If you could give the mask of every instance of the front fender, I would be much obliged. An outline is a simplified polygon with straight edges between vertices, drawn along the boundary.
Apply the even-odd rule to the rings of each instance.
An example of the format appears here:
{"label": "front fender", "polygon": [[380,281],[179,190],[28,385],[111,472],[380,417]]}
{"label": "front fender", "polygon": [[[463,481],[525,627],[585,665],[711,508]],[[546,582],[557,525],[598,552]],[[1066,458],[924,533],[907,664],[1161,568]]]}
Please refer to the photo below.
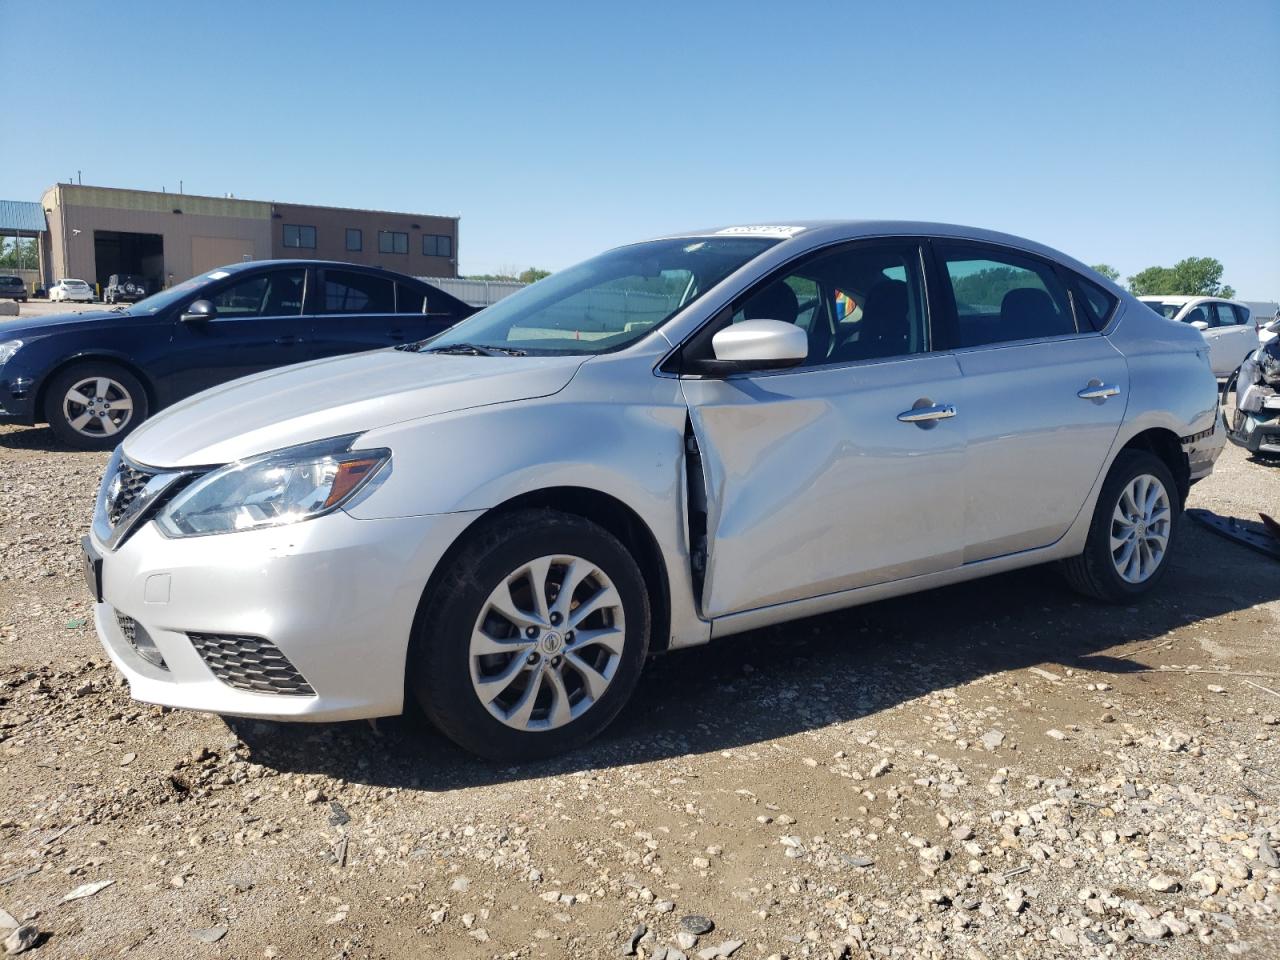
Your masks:
{"label": "front fender", "polygon": [[648,375],[639,379],[638,396],[623,398],[624,388],[600,389],[600,383],[581,383],[579,374],[571,389],[550,397],[482,407],[373,430],[361,436],[361,446],[380,446],[392,449],[392,471],[371,495],[347,510],[362,520],[491,510],[519,496],[560,487],[586,488],[612,497],[629,507],[649,529],[665,563],[671,603],[671,647],[706,641],[708,625],[697,616],[690,576],[683,442],[686,409],[675,380]]}

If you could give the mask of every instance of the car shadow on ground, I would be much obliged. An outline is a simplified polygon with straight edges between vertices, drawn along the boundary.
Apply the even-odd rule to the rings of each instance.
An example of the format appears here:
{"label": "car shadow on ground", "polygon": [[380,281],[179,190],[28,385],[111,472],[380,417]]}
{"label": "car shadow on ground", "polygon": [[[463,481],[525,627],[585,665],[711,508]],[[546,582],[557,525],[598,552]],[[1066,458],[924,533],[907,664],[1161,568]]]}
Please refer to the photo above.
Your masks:
{"label": "car shadow on ground", "polygon": [[[1156,639],[1204,619],[1244,610],[1280,597],[1280,579],[1274,566],[1184,520],[1180,556],[1155,595],[1131,607],[1095,604],[1070,592],[1052,566],[1029,569],[757,631],[653,660],[646,668],[630,704],[599,740],[561,758],[512,766],[481,761],[454,746],[415,714],[376,723],[309,725],[227,719],[229,726],[247,745],[251,760],[283,772],[321,774],[361,784],[439,791],[548,776],[742,747],[871,715],[937,690],[959,686],[993,673],[1044,664],[1116,673],[1142,669],[1142,645],[1133,648],[1139,660],[1106,650]],[[1198,649],[1187,651],[1193,663],[1204,658]]]}
{"label": "car shadow on ground", "polygon": [[0,447],[15,450],[50,452],[85,452],[73,447],[58,438],[51,428],[46,427],[32,427],[24,429],[0,431]]}

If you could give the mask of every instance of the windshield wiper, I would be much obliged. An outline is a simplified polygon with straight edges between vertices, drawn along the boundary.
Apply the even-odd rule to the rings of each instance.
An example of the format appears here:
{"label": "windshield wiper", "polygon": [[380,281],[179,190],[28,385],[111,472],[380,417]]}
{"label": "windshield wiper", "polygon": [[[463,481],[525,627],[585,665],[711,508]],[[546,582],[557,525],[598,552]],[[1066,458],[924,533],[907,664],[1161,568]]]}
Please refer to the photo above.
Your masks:
{"label": "windshield wiper", "polygon": [[521,349],[475,344],[465,343],[456,343],[435,347],[430,347],[420,352],[431,353],[482,356],[490,357],[497,356],[526,356],[527,352]]}

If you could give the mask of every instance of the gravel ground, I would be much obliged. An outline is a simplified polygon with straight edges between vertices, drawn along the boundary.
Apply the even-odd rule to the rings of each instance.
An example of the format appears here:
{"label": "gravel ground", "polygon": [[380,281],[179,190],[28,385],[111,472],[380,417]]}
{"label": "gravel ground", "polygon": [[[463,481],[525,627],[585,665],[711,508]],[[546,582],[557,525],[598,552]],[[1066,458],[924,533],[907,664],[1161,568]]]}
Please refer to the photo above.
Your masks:
{"label": "gravel ground", "polygon": [[[369,724],[290,726],[169,711],[132,702],[94,639],[77,551],[105,456],[62,451],[46,429],[0,428],[0,939],[32,942],[32,957],[683,957],[1127,957],[1280,956],[1280,662],[1280,565],[1184,522],[1172,572],[1156,596],[1134,608],[1105,608],[1077,599],[1049,568],[1029,570],[777,628],[654,661],[630,706],[600,742],[558,761],[502,769],[465,756],[412,717]],[[1191,504],[1242,517],[1280,508],[1280,472],[1228,448],[1215,475],[1194,489]]]}

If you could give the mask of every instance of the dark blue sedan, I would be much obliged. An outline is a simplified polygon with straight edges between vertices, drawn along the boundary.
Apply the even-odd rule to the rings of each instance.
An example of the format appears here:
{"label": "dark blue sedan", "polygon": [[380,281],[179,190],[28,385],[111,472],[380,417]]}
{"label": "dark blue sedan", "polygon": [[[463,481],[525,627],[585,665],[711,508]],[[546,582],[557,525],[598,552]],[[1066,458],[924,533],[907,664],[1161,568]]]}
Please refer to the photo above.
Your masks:
{"label": "dark blue sedan", "polygon": [[61,439],[81,449],[110,449],[151,413],[206,388],[259,371],[318,358],[425,340],[475,312],[475,308],[426,283],[384,270],[326,261],[282,260],[237,264],[206,273],[133,304],[111,310],[0,322],[0,423],[31,425],[46,421]]}

